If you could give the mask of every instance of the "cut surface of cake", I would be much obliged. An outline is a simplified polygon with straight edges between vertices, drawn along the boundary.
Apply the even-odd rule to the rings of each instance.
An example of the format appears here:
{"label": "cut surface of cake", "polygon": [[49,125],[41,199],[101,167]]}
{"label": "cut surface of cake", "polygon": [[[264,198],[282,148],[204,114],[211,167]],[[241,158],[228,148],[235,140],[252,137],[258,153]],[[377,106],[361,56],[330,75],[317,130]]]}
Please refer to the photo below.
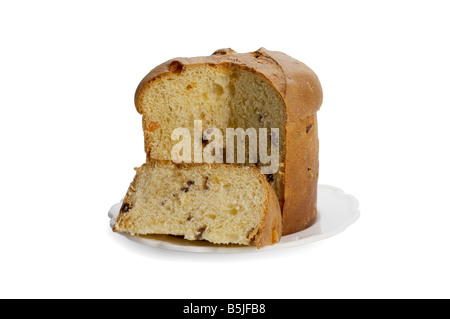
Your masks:
{"label": "cut surface of cake", "polygon": [[133,235],[160,234],[181,236],[189,240],[204,240],[217,244],[229,244],[254,245],[258,248],[278,242],[281,236],[281,214],[278,201],[272,188],[258,169],[250,167],[242,167],[225,164],[176,164],[169,161],[150,161],[136,169],[136,175],[128,190],[113,228],[114,231],[129,233]]}

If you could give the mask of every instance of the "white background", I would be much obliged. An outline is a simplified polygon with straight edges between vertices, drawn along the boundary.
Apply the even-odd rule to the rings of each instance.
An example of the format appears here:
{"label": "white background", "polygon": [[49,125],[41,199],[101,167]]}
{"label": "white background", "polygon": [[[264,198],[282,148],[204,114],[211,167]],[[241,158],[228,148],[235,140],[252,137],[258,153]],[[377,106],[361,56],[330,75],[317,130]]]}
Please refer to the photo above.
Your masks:
{"label": "white background", "polygon": [[[2,202],[0,212],[0,298],[52,298],[415,298],[450,297],[450,205],[449,201],[450,51],[450,8],[447,1],[228,1],[14,1],[1,1],[0,6],[0,130],[1,142],[0,191]],[[135,87],[151,68],[173,57],[208,55],[219,48],[230,47],[239,52],[255,51],[262,46],[270,50],[282,51],[306,63],[319,75],[324,91],[324,102],[319,114],[320,156],[321,164],[320,183],[336,186],[355,196],[360,201],[361,219],[343,233],[312,245],[269,252],[241,255],[194,254],[167,251],[138,245],[111,231],[107,214],[109,208],[123,197],[134,174],[133,168],[145,161],[140,117],[134,108],[133,98]]]}

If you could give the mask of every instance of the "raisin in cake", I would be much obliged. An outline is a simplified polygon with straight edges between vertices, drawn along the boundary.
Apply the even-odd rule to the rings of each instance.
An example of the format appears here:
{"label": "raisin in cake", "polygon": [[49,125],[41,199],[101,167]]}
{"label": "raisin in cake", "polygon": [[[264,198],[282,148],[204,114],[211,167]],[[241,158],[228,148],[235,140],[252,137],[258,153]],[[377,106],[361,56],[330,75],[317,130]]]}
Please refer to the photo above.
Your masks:
{"label": "raisin in cake", "polygon": [[[318,149],[317,112],[322,102],[322,91],[320,83],[314,72],[304,64],[283,53],[271,51],[262,48],[255,52],[239,54],[230,49],[217,50],[212,56],[191,58],[178,58],[167,61],[154,69],[142,80],[137,89],[135,97],[135,103],[137,110],[142,116],[147,159],[171,160],[171,149],[178,142],[171,140],[171,134],[174,129],[180,127],[188,128],[193,132],[195,120],[202,120],[204,128],[211,127],[218,128],[224,132],[226,128],[279,128],[279,151],[280,157],[278,170],[274,175],[265,175],[275,191],[282,209],[283,227],[283,234],[293,233],[309,227],[314,221],[317,213]],[[250,164],[261,168],[261,163]]]}
{"label": "raisin in cake", "polygon": [[218,244],[231,244],[254,245],[258,248],[278,242],[281,236],[281,214],[278,201],[272,188],[258,169],[224,164],[176,164],[169,161],[151,161],[136,169],[137,173],[127,192],[113,230],[137,235],[152,234],[164,234],[181,236],[189,240],[205,240]]}

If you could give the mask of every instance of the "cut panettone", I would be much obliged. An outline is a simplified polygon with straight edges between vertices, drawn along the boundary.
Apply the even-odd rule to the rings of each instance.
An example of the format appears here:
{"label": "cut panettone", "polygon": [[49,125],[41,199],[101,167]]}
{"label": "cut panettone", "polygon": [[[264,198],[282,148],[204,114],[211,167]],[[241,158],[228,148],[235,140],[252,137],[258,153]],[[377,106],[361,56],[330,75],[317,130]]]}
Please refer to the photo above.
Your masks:
{"label": "cut panettone", "polygon": [[224,164],[176,164],[169,161],[151,161],[136,169],[136,175],[127,192],[113,230],[137,235],[160,234],[181,236],[189,240],[204,240],[218,244],[256,245],[258,248],[278,242],[281,236],[281,214],[278,201],[272,188],[258,169]]}
{"label": "cut panettone", "polygon": [[[288,234],[305,229],[314,222],[316,215],[318,168],[318,137],[316,113],[322,102],[322,91],[320,83],[313,71],[304,64],[283,53],[260,49],[254,52],[239,54],[230,49],[222,49],[215,52],[212,56],[192,58],[178,58],[170,60],[153,69],[141,82],[137,89],[135,97],[136,108],[142,116],[147,160],[173,160],[170,153],[177,142],[171,138],[172,131],[178,127],[187,128],[194,137],[194,121],[201,120],[204,128],[217,128],[224,132],[229,128],[268,128],[268,145],[275,144],[279,147],[279,160],[275,174],[266,174],[266,178],[274,189],[282,209],[283,234]],[[246,165],[262,168],[267,166],[258,159],[252,163],[251,159],[246,157]],[[279,135],[277,139],[271,139],[270,128],[279,128]]]}

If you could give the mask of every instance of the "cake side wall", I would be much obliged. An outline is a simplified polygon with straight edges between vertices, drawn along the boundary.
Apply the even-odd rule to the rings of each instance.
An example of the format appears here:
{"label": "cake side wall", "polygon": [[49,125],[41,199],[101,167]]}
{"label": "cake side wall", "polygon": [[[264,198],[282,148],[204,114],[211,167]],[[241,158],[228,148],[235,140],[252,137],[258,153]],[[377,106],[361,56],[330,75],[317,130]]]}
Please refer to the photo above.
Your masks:
{"label": "cake side wall", "polygon": [[316,219],[317,211],[317,188],[319,168],[319,147],[317,121],[317,116],[314,114],[299,121],[286,123],[286,151],[285,174],[285,195],[282,213],[283,221],[283,235],[289,234],[303,230],[312,225]]}

